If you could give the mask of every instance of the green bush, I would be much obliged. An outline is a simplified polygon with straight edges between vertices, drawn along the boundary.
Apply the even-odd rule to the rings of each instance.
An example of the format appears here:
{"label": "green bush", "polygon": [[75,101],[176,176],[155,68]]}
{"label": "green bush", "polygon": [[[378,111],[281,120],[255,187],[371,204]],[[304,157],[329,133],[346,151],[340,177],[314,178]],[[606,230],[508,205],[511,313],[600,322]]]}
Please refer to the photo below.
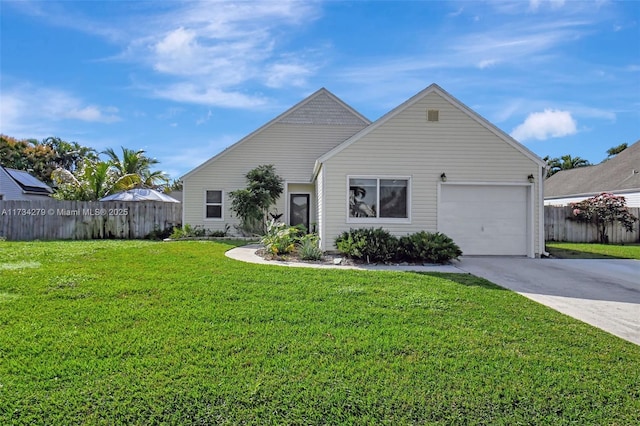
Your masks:
{"label": "green bush", "polygon": [[413,262],[446,263],[453,259],[458,259],[462,252],[452,239],[444,234],[438,232],[434,233],[423,231],[399,238],[398,256],[401,260]]}
{"label": "green bush", "polygon": [[182,228],[176,227],[173,228],[173,232],[170,236],[171,239],[178,239],[188,237],[203,237],[205,234],[205,230],[198,226],[193,226],[189,224],[185,224]]}
{"label": "green bush", "polygon": [[266,232],[260,241],[265,247],[266,252],[275,255],[281,255],[290,253],[294,251],[298,236],[300,232],[299,228],[289,226],[284,223],[273,220],[270,220],[267,225]]}
{"label": "green bush", "polygon": [[156,240],[162,240],[171,237],[174,231],[175,233],[175,228],[168,227],[164,229],[159,228],[161,227],[155,226],[153,231],[151,231],[146,237],[145,235],[145,239]]}
{"label": "green bush", "polygon": [[221,230],[207,231],[207,236],[214,237],[226,237],[228,234],[230,228],[230,224],[225,224],[225,229]]}
{"label": "green bush", "polygon": [[178,227],[174,227],[172,232],[169,237],[172,239],[188,238],[193,237],[223,237],[227,236],[230,227],[227,223],[224,230],[220,230],[210,231],[199,226],[193,226],[189,224],[185,224],[182,228]]}
{"label": "green bush", "polygon": [[371,228],[361,228],[359,229],[350,229],[350,231],[343,233],[336,238],[336,246],[338,251],[352,258],[366,261],[367,263],[374,262],[386,262],[391,260],[395,257],[398,244],[397,238],[382,228],[375,229]]}
{"label": "green bush", "polygon": [[375,229],[371,228],[359,228],[344,232],[336,238],[336,246],[339,252],[352,258],[369,262],[387,262],[391,260],[413,262],[446,263],[454,259],[458,259],[462,252],[452,239],[441,233],[431,233],[423,231],[402,237],[398,239],[382,228]]}
{"label": "green bush", "polygon": [[299,257],[303,260],[318,260],[322,259],[323,253],[319,246],[319,237],[315,234],[307,234],[299,239],[298,250]]}

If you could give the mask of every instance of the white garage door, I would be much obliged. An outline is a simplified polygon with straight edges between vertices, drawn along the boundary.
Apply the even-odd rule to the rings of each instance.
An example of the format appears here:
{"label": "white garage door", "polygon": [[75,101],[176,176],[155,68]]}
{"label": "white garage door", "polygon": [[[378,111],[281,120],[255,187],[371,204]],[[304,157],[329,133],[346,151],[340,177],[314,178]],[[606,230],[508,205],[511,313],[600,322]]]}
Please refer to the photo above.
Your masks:
{"label": "white garage door", "polygon": [[483,185],[468,185],[442,184],[438,212],[438,230],[452,238],[466,255],[528,255],[528,249],[530,228],[528,219],[529,203],[529,186]]}

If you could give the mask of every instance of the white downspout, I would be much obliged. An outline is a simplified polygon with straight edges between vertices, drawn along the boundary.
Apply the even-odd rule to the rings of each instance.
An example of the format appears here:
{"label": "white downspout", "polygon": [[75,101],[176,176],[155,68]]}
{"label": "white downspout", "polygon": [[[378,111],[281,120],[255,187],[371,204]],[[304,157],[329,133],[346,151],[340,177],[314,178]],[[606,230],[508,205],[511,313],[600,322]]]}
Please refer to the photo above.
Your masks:
{"label": "white downspout", "polygon": [[546,167],[542,165],[539,169],[538,187],[539,199],[539,251],[541,257],[548,257],[549,253],[544,249],[546,248],[545,243],[544,204],[544,180],[546,173]]}

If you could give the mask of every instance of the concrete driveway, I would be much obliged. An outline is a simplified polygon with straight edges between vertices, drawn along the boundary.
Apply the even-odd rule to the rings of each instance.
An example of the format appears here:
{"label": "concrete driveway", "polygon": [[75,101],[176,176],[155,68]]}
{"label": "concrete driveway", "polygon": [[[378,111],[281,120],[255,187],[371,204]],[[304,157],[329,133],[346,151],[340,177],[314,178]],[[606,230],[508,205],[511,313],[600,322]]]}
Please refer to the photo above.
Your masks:
{"label": "concrete driveway", "polygon": [[636,344],[640,345],[640,260],[580,259],[542,259],[491,257],[463,257],[457,265],[459,269],[484,278],[503,287],[513,290],[529,298]]}

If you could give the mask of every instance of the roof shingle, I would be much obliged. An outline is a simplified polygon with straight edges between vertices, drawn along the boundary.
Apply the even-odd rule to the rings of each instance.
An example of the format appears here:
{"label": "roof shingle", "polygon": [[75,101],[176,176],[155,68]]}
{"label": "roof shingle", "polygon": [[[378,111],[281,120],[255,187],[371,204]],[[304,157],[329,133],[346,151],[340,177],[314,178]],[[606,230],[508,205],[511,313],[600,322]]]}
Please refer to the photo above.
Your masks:
{"label": "roof shingle", "polygon": [[640,189],[640,142],[639,140],[613,158],[596,165],[560,171],[549,178],[545,180],[545,197],[557,197],[574,195],[593,194],[633,189]]}

